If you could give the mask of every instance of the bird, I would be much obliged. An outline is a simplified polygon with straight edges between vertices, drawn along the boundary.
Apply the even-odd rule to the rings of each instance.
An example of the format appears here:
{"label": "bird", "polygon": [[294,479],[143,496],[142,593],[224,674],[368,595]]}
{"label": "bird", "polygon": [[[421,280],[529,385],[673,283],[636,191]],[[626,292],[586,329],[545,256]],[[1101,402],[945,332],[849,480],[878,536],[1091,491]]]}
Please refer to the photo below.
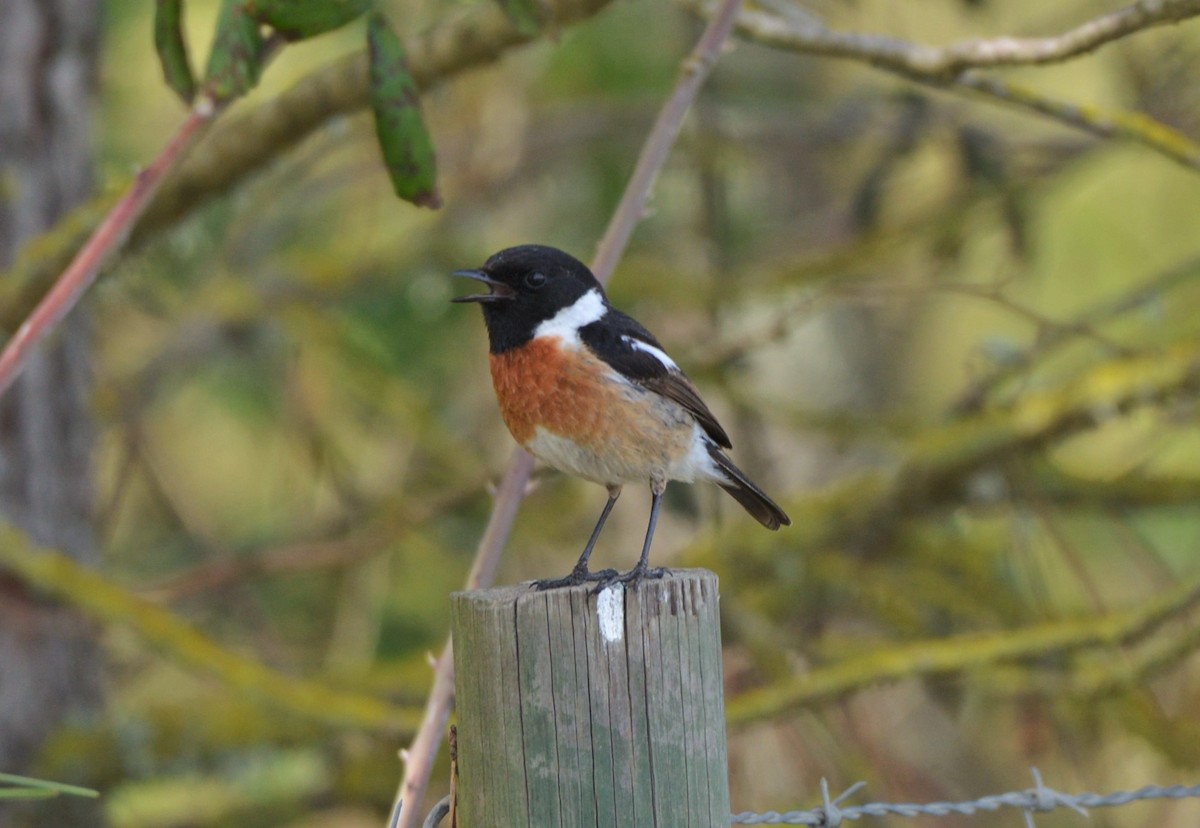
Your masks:
{"label": "bird", "polygon": [[[473,279],[487,286],[488,292],[455,297],[451,302],[480,304],[488,337],[490,372],[501,416],[516,442],[546,466],[605,486],[609,497],[579,559],[567,577],[534,581],[540,591],[598,581],[595,592],[617,582],[633,588],[644,578],[662,577],[664,570],[649,568],[649,552],[667,482],[711,481],[731,495],[748,513],[771,531],[791,523],[787,513],[727,458],[730,439],[687,376],[646,327],[611,305],[601,284],[586,265],[564,251],[548,246],[530,244],[506,248],[489,257],[481,268],[455,271],[453,275]],[[588,559],[625,484],[649,484],[652,497],[649,521],[638,563],[623,575],[612,569],[590,572]]]}

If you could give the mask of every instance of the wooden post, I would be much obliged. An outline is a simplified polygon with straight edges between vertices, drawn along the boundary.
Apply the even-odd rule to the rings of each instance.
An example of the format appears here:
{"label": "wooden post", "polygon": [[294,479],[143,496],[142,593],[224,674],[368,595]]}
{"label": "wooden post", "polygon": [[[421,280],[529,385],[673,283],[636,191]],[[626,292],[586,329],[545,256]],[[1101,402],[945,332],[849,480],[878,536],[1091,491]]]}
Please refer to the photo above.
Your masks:
{"label": "wooden post", "polygon": [[458,732],[458,815],[461,828],[641,828],[645,826],[707,828],[730,825],[717,583],[713,572],[679,569],[628,592],[618,586],[590,596],[590,586],[538,592],[527,586],[458,593],[452,597]]}

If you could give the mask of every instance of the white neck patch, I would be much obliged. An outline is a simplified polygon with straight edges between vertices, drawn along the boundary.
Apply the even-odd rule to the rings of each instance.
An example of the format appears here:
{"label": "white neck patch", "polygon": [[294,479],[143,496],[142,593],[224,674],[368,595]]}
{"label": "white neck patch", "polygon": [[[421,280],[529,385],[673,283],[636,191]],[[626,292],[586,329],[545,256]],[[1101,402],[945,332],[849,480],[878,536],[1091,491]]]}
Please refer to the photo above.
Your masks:
{"label": "white neck patch", "polygon": [[607,311],[605,303],[599,291],[592,288],[571,305],[562,309],[551,318],[539,324],[534,331],[534,338],[547,337],[558,337],[563,343],[576,346],[580,344],[578,333],[581,328],[601,319]]}

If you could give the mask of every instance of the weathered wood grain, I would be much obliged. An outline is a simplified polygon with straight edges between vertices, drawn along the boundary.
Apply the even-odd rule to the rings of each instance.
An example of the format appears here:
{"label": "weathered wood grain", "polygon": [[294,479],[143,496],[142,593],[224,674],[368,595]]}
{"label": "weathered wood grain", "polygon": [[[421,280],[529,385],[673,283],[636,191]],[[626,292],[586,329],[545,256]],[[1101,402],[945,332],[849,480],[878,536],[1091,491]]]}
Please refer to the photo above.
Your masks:
{"label": "weathered wood grain", "polygon": [[538,592],[524,586],[455,594],[451,604],[455,643],[460,824],[468,828],[621,828],[646,826],[704,828],[729,824],[717,579],[711,572],[684,569],[641,584],[634,591],[611,590],[594,597],[586,587]]}

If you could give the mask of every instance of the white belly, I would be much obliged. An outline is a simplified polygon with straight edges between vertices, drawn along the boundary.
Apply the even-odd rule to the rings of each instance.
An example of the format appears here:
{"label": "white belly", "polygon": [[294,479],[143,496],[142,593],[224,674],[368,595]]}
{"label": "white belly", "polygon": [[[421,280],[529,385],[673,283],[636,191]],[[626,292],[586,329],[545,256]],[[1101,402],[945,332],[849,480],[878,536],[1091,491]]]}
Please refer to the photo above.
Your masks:
{"label": "white belly", "polygon": [[693,422],[690,431],[675,432],[674,439],[647,442],[630,433],[623,434],[618,445],[586,447],[539,427],[525,447],[537,458],[555,469],[606,485],[676,480],[690,483],[697,479],[724,480],[708,453],[702,429]]}

